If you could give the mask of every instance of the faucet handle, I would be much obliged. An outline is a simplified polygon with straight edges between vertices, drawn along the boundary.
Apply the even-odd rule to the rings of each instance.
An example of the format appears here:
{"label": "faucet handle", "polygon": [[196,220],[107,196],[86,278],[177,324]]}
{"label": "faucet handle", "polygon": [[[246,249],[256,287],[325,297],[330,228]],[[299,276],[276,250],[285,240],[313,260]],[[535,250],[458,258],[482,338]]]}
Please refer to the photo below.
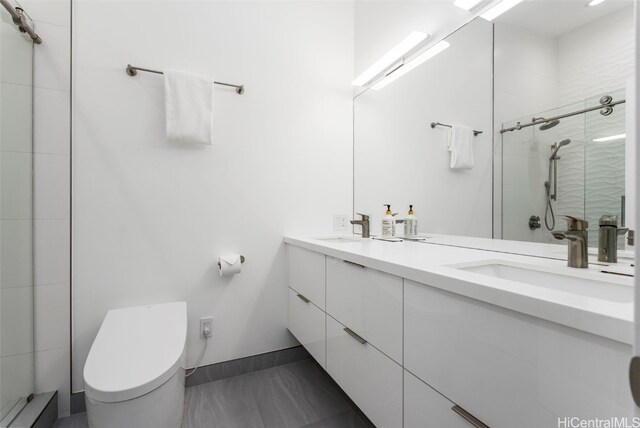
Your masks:
{"label": "faucet handle", "polygon": [[359,213],[355,213],[358,215],[362,217],[361,221],[368,221],[369,219],[369,215]]}
{"label": "faucet handle", "polygon": [[563,216],[567,222],[568,231],[583,231],[587,230],[588,226],[588,221],[575,217],[566,215],[564,216]]}
{"label": "faucet handle", "polygon": [[617,236],[623,236],[627,234],[628,233],[630,229],[628,228],[617,228]]}

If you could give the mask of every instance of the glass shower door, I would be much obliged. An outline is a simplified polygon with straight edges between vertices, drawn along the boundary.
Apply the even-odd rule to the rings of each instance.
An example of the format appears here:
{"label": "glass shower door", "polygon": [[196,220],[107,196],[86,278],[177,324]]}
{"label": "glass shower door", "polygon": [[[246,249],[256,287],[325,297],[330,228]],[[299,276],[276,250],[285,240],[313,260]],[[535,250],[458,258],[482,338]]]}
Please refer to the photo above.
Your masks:
{"label": "glass shower door", "polygon": [[[618,226],[624,226],[626,222],[626,211],[625,182],[628,178],[624,169],[630,153],[626,143],[626,115],[625,90],[613,90],[606,93],[555,109],[533,114],[534,117],[561,118],[552,126],[537,125],[502,133],[502,239],[556,243],[549,231],[553,229],[563,230],[566,226],[561,216],[568,215],[584,218],[589,222],[588,239],[590,247],[597,246],[599,218],[605,214],[618,215]],[[512,128],[519,122],[530,123],[531,118],[524,118],[502,124],[504,128]],[[531,227],[527,221],[531,218],[539,218],[539,228]],[[619,240],[619,248],[623,247],[623,236]],[[610,107],[605,100],[614,104]]]}
{"label": "glass shower door", "polygon": [[[626,121],[627,110],[625,104],[618,104],[608,116],[602,116],[598,110],[586,113],[585,139],[586,143],[585,176],[585,217],[589,222],[589,237],[590,245],[596,245],[598,241],[598,227],[600,215],[610,214],[618,216],[618,227],[626,226],[625,165],[627,156]],[[607,93],[615,100],[621,100],[626,98],[624,89]],[[600,97],[593,97],[588,100],[589,105],[597,105]],[[624,243],[623,236],[619,237],[619,247]]]}
{"label": "glass shower door", "polygon": [[[24,406],[34,389],[33,278],[33,195],[32,188],[33,154],[32,123],[33,89],[33,44],[29,37],[19,32],[5,8],[0,7],[0,427],[6,427]],[[19,5],[12,1],[13,6]]]}

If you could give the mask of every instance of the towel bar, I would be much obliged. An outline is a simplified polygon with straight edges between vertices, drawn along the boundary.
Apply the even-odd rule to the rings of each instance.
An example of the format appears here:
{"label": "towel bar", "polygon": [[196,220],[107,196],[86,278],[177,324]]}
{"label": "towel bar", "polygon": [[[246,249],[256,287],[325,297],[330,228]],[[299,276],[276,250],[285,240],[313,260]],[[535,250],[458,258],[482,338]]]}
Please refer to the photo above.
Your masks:
{"label": "towel bar", "polygon": [[[441,126],[451,128],[452,126],[450,125],[438,122],[432,122],[431,124],[431,128],[435,128],[437,126]],[[473,130],[473,132],[474,136],[478,136],[478,135],[483,133],[483,131]]]}
{"label": "towel bar", "polygon": [[[155,70],[138,67],[128,64],[126,68],[126,73],[130,76],[136,76],[138,71],[142,71],[157,74],[165,74],[161,71]],[[244,85],[238,85],[221,82],[214,81],[213,83],[219,85],[232,87],[236,88],[236,92],[241,95],[244,93]]]}

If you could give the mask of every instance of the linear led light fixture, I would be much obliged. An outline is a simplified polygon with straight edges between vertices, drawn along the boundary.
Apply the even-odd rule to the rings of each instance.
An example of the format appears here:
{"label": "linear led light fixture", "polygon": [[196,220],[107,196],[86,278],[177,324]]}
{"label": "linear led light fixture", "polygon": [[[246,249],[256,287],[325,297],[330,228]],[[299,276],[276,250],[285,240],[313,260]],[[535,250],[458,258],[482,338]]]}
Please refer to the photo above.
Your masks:
{"label": "linear led light fixture", "polygon": [[408,36],[373,64],[352,82],[352,85],[357,86],[363,86],[368,83],[383,72],[389,67],[395,63],[405,55],[429,37],[429,35],[418,31],[414,31]]}
{"label": "linear led light fixture", "polygon": [[[465,10],[469,11],[484,0],[455,0],[454,5]],[[596,1],[598,0],[594,0],[592,1]]]}
{"label": "linear led light fixture", "polygon": [[604,2],[606,0],[591,0],[588,4],[588,6],[595,6],[600,4]]}
{"label": "linear led light fixture", "polygon": [[448,48],[450,44],[443,40],[438,43],[417,56],[409,62],[401,65],[393,70],[380,81],[371,87],[373,90],[379,90],[406,74],[431,58]]}
{"label": "linear led light fixture", "polygon": [[614,135],[606,137],[598,138],[591,140],[594,142],[606,142],[624,139],[626,138],[626,134],[617,134],[619,135]]}
{"label": "linear led light fixture", "polygon": [[492,21],[518,4],[523,0],[503,0],[498,3],[480,15],[483,18],[488,21]]}

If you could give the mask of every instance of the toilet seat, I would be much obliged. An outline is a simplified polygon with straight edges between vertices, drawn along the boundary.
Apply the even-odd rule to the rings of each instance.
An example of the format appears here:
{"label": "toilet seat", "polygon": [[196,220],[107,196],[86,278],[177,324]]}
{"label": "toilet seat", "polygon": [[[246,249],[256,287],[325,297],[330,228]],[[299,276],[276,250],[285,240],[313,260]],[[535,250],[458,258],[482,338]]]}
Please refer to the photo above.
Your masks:
{"label": "toilet seat", "polygon": [[173,377],[184,364],[187,322],[186,301],[114,310],[108,312],[92,345],[84,367],[85,394],[89,399],[101,402],[111,403],[134,399],[150,392],[157,388]]}

